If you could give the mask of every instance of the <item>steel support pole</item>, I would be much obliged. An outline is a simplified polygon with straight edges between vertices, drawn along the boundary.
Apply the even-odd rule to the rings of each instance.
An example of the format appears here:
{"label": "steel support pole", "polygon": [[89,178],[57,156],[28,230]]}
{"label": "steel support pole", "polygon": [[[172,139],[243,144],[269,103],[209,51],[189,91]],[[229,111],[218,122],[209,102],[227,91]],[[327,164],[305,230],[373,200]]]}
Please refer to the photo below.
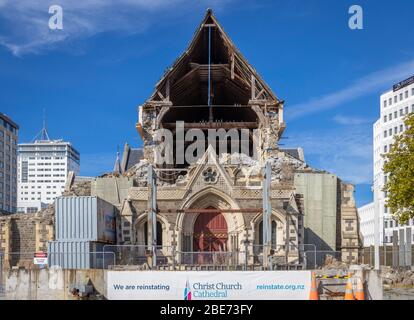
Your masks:
{"label": "steel support pole", "polygon": [[157,207],[157,199],[156,197],[157,193],[156,180],[156,176],[152,166],[150,165],[148,169],[148,205],[147,230],[148,238],[147,238],[149,249],[149,260],[148,262],[151,267],[155,268],[157,264],[156,257],[157,235],[157,223],[156,219]]}
{"label": "steel support pole", "polygon": [[267,161],[265,165],[264,171],[263,190],[263,265],[264,269],[267,269],[269,262],[269,257],[271,246],[271,241],[272,237],[271,232],[271,210],[272,212],[271,205],[270,197],[271,179],[271,164]]}
{"label": "steel support pole", "polygon": [[412,266],[412,231],[411,226],[407,227],[406,228],[406,242],[405,244],[406,258],[405,260],[407,268]]}

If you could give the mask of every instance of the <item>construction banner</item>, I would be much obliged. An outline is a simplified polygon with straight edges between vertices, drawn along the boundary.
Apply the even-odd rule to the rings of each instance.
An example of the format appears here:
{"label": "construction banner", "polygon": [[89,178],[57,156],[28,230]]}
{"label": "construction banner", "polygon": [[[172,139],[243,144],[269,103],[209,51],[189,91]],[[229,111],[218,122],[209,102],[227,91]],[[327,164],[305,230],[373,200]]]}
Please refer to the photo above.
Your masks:
{"label": "construction banner", "polygon": [[107,297],[111,300],[308,300],[311,284],[311,271],[305,271],[217,271],[211,272],[205,271],[107,271]]}

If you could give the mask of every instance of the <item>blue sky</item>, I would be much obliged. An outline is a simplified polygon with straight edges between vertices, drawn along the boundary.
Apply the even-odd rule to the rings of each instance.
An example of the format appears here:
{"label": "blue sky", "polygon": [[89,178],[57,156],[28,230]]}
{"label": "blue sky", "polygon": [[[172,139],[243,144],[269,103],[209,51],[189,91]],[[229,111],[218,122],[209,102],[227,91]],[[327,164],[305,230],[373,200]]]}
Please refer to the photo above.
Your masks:
{"label": "blue sky", "polygon": [[[370,185],[372,178],[372,125],[379,115],[379,95],[400,80],[414,74],[414,42],[412,20],[414,2],[406,0],[385,1],[309,0],[250,1],[226,0],[207,1],[177,0],[106,0],[60,1],[0,0],[0,111],[6,113],[20,125],[20,142],[30,141],[41,130],[43,109],[46,108],[48,130],[52,138],[62,138],[72,142],[81,153],[81,174],[94,176],[112,170],[118,146],[128,142],[134,146],[140,146],[141,142],[135,130],[137,118],[137,106],[148,98],[160,77],[187,46],[208,7],[213,8],[216,16],[236,45],[271,87],[279,98],[286,100],[287,138],[282,141],[287,146],[303,146],[308,163],[314,167],[326,169],[355,184],[358,205],[371,201]],[[353,4],[360,4],[364,10],[364,30],[349,30],[348,25],[348,9]],[[63,7],[63,30],[48,30],[49,8],[53,3]]]}

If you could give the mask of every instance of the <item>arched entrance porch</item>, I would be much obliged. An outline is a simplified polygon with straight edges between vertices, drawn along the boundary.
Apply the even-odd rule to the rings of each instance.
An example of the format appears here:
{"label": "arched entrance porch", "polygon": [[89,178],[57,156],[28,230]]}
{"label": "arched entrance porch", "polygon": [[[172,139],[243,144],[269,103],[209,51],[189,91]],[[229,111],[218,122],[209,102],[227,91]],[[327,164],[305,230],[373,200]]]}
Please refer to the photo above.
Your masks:
{"label": "arched entrance porch", "polygon": [[[188,199],[180,209],[184,211],[177,216],[177,227],[180,251],[185,255],[200,256],[199,252],[206,252],[205,256],[216,256],[221,253],[237,252],[240,246],[241,236],[245,226],[243,214],[237,211],[239,207],[230,197],[214,187],[209,187],[200,191]],[[236,212],[229,210],[235,208]]]}
{"label": "arched entrance porch", "polygon": [[[210,211],[212,212],[205,212],[198,214],[197,218],[194,225],[193,240],[194,241],[193,245],[194,251],[199,252],[204,252],[227,251],[228,229],[226,221],[222,213],[218,211],[216,212]],[[214,210],[216,208],[210,207],[206,209]]]}

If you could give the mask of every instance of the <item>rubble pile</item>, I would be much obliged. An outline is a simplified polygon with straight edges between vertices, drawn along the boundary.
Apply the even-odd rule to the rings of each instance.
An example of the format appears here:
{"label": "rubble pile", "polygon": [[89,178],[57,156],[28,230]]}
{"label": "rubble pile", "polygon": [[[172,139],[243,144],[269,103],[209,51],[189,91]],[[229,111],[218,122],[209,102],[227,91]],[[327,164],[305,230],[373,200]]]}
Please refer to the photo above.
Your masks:
{"label": "rubble pile", "polygon": [[382,270],[382,275],[383,283],[385,286],[392,287],[401,287],[410,288],[414,286],[414,272],[410,270],[405,270],[401,269],[397,270],[390,268],[392,267],[388,267]]}
{"label": "rubble pile", "polygon": [[345,270],[349,268],[348,264],[345,263],[340,261],[333,256],[328,254],[325,259],[322,269],[327,270],[338,269]]}
{"label": "rubble pile", "polygon": [[90,196],[91,194],[91,182],[89,181],[82,181],[80,182],[76,182],[72,184],[68,190],[65,190],[62,196],[68,196],[66,197],[73,196]]}

